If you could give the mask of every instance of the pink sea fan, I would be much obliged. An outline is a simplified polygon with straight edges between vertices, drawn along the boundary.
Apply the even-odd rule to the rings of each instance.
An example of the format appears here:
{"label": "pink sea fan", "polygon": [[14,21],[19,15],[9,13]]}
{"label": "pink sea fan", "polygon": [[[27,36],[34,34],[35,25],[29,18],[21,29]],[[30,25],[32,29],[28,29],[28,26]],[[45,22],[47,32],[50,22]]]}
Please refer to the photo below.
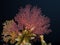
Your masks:
{"label": "pink sea fan", "polygon": [[42,14],[40,8],[34,7],[33,8],[29,5],[28,5],[24,8],[20,8],[18,14],[16,14],[15,19],[15,20],[18,24],[19,29],[22,30],[24,25],[26,29],[32,29],[30,28],[35,27],[33,31],[32,32],[36,34],[43,34],[51,32],[51,30],[49,28],[50,24],[48,23],[50,23],[50,19],[47,17],[43,15]]}

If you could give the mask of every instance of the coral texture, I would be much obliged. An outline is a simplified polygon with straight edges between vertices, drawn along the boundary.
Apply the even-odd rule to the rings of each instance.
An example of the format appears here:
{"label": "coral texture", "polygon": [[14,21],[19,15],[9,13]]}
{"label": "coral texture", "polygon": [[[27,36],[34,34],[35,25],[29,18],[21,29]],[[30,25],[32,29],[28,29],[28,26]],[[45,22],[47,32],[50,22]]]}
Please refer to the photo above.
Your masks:
{"label": "coral texture", "polygon": [[3,27],[3,31],[2,35],[4,35],[4,39],[3,37],[4,41],[9,41],[10,38],[12,40],[9,42],[13,43],[14,42],[16,37],[17,37],[19,32],[18,29],[17,25],[16,24],[14,21],[15,20],[9,20],[11,21],[7,21],[3,24],[4,26]]}
{"label": "coral texture", "polygon": [[50,19],[46,16],[42,15],[41,9],[36,7],[31,8],[33,7],[31,5],[27,5],[25,8],[20,8],[18,13],[16,14],[15,19],[15,20],[18,24],[18,27],[21,31],[23,28],[23,27],[28,30],[31,30],[31,28],[34,28],[32,32],[36,34],[46,34],[52,31],[49,29],[50,24],[48,23],[50,23]]}

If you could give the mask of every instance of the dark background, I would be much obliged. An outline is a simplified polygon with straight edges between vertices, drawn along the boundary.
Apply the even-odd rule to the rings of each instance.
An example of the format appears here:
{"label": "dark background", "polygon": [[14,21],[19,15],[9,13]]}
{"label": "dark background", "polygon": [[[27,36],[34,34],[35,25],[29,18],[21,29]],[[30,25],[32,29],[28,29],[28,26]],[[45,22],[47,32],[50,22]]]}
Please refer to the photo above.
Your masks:
{"label": "dark background", "polygon": [[54,45],[56,45],[60,44],[60,1],[58,0],[4,0],[3,3],[3,13],[2,14],[4,15],[0,15],[0,25],[1,23],[0,28],[1,26],[0,31],[0,35],[2,32],[2,23],[7,20],[12,19],[13,19],[17,12],[19,7],[22,6],[23,7],[28,4],[31,4],[32,6],[36,6],[41,8],[43,14],[44,14],[50,18],[51,20],[51,25],[52,33],[51,33],[47,35],[45,35],[45,38],[46,42],[50,42]]}

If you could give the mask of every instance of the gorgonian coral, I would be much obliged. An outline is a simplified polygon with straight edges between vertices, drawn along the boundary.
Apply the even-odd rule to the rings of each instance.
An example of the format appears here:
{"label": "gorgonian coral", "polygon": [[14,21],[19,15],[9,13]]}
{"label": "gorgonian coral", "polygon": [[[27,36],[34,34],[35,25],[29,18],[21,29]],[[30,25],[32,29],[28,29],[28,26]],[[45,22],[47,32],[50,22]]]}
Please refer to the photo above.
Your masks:
{"label": "gorgonian coral", "polygon": [[31,5],[28,5],[24,8],[20,8],[19,11],[14,18],[14,20],[9,20],[3,23],[4,27],[3,25],[3,30],[2,34],[3,36],[4,34],[3,39],[6,43],[9,42],[13,44],[17,41],[16,45],[29,45],[30,44],[31,45],[30,41],[29,43],[30,40],[35,38],[37,35],[36,35],[37,33],[39,37],[40,36],[41,41],[42,45],[44,45],[45,44],[46,45],[46,43],[44,40],[43,34],[46,34],[52,31],[49,29],[50,23],[50,19],[46,16],[42,15],[41,9],[36,7],[32,7]]}
{"label": "gorgonian coral", "polygon": [[15,40],[15,38],[17,38],[19,31],[18,33],[18,28],[15,22],[13,21],[15,20],[9,20],[11,21],[7,21],[3,24],[4,26],[3,27],[3,31],[2,35],[4,35],[4,39],[3,37],[4,41],[8,41],[7,42],[10,40],[12,41],[10,41],[12,44]]}
{"label": "gorgonian coral", "polygon": [[36,34],[43,34],[48,33],[52,30],[49,29],[50,24],[48,23],[50,23],[50,19],[47,17],[43,15],[42,14],[40,8],[34,7],[33,8],[29,5],[28,5],[24,8],[20,8],[18,13],[16,14],[15,19],[15,20],[18,24],[19,29],[22,30],[24,26],[26,30],[27,28],[28,30],[32,28],[34,28],[32,32]]}

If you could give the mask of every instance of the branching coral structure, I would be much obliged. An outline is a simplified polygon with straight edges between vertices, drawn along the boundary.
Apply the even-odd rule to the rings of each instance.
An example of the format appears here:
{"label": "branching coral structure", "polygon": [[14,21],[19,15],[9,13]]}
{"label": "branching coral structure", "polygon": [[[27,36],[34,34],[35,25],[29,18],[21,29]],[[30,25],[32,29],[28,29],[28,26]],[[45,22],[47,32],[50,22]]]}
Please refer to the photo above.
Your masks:
{"label": "branching coral structure", "polygon": [[34,7],[33,6],[32,10],[30,5],[28,5],[24,8],[19,9],[19,11],[15,17],[15,21],[17,21],[19,29],[22,30],[24,25],[25,27],[25,29],[31,29],[33,26],[34,28],[32,32],[36,34],[45,34],[46,32],[46,34],[52,31],[49,29],[50,24],[48,23],[50,23],[50,19],[46,16],[42,15],[40,8]]}
{"label": "branching coral structure", "polygon": [[51,30],[49,27],[50,27],[50,19],[46,16],[42,14],[41,9],[36,7],[32,7],[31,5],[26,5],[25,8],[20,8],[19,11],[14,18],[14,19],[6,21],[7,22],[3,23],[4,27],[3,25],[3,30],[2,34],[3,36],[3,40],[7,43],[9,40],[11,44],[12,42],[12,44],[16,42],[16,44],[14,45],[31,45],[31,43],[29,42],[32,38],[33,40],[38,34],[41,40],[41,44],[43,45],[47,45],[48,44],[44,41],[43,37],[44,39],[43,35],[46,34],[47,34],[52,31]]}
{"label": "branching coral structure", "polygon": [[[11,21],[7,21],[3,24],[4,26],[3,27],[3,31],[2,35],[5,35],[3,37],[5,38],[3,38],[5,41],[9,41],[11,38],[11,43],[13,43],[14,42],[16,37],[17,37],[19,32],[18,29],[18,28],[15,22],[13,21],[15,20],[9,20]],[[7,40],[5,40],[5,39],[6,39]]]}

